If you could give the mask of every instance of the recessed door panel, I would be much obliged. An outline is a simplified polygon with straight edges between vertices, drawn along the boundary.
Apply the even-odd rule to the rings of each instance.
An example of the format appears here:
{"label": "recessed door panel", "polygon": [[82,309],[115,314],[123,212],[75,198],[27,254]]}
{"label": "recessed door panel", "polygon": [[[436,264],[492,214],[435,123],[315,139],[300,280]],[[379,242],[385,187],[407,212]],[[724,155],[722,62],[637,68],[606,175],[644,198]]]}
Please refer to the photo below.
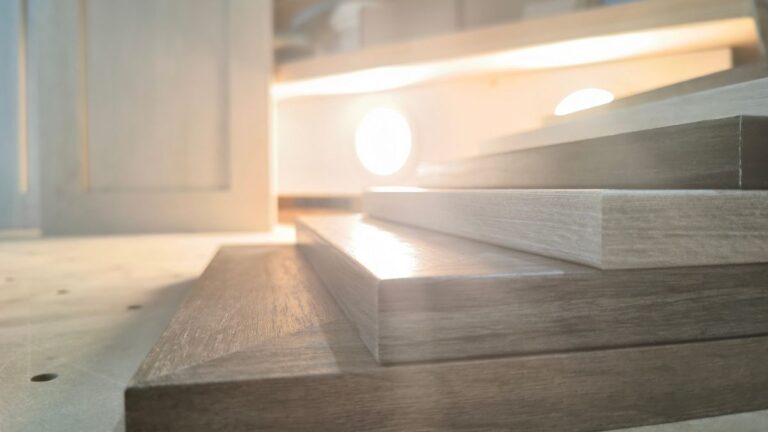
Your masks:
{"label": "recessed door panel", "polygon": [[87,3],[87,79],[90,184],[93,190],[116,190],[219,189],[228,187],[227,80],[228,67],[227,2],[204,0],[144,0],[118,1],[92,0]]}
{"label": "recessed door panel", "polygon": [[270,182],[270,105],[269,87],[272,71],[271,0],[32,0],[30,7],[30,120],[35,132],[30,138],[41,147],[41,224],[44,232],[54,234],[133,232],[245,230],[270,228],[276,210]]}

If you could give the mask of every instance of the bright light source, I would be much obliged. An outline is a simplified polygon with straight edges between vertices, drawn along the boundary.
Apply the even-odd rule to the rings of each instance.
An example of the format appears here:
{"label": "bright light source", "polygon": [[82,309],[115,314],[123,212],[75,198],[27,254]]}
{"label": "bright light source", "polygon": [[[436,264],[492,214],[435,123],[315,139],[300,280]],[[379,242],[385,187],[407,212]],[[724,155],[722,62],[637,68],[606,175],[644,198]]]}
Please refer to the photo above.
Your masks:
{"label": "bright light source", "polygon": [[410,155],[412,144],[412,134],[410,126],[404,115],[395,109],[387,108],[376,108],[366,114],[357,127],[355,135],[355,143],[357,156],[364,167],[373,174],[385,176],[394,174],[404,166]]}
{"label": "bright light source", "polygon": [[610,103],[614,100],[614,95],[610,92],[606,90],[597,88],[586,88],[574,92],[565,97],[556,107],[554,114],[558,116],[563,116],[580,111]]}
{"label": "bright light source", "polygon": [[[456,55],[423,62],[406,56],[398,63],[395,48],[371,49],[285,64],[278,69],[279,82],[272,86],[273,95],[278,99],[315,95],[348,94],[384,91],[408,86],[436,79],[494,72],[505,72],[567,67],[626,59],[753,44],[757,38],[753,17],[743,17],[638,31],[581,38],[535,45],[524,44],[512,49],[474,54],[458,48]],[[409,46],[404,52],[410,52],[416,48]],[[506,41],[509,37],[494,38]],[[334,72],[338,67],[342,71]]]}

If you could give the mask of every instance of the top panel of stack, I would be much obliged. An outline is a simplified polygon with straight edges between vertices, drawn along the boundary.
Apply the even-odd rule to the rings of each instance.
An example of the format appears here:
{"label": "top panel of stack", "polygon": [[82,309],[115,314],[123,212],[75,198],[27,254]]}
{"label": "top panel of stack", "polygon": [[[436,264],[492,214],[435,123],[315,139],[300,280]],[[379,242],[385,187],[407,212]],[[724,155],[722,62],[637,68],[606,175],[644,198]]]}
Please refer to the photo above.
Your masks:
{"label": "top panel of stack", "polygon": [[502,152],[453,162],[421,165],[419,173],[419,186],[435,188],[452,188],[601,189],[768,189],[768,117],[739,116],[687,123],[544,146]]}

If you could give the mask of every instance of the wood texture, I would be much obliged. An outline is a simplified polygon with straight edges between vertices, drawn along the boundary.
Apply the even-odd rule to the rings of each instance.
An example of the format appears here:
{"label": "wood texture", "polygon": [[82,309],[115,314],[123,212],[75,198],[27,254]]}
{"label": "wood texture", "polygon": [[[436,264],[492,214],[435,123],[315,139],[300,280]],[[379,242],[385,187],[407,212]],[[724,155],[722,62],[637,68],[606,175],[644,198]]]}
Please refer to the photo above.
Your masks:
{"label": "wood texture", "polygon": [[[0,397],[0,432],[125,432],[114,425],[123,417],[124,391],[140,364],[166,327],[187,293],[222,244],[292,243],[294,231],[283,226],[278,232],[259,234],[184,234],[141,236],[101,236],[58,238],[40,238],[36,235],[0,231]],[[48,382],[32,382],[29,378],[44,373],[57,373],[59,378]]]}
{"label": "wood texture", "polygon": [[[190,329],[186,344],[205,346],[210,340],[205,334],[229,334],[243,343],[235,352],[184,367],[163,368],[162,373],[153,373],[151,364],[145,365],[125,393],[127,428],[128,432],[163,431],[422,431],[426,430],[479,431],[503,430],[548,431],[591,431],[665,422],[768,407],[768,368],[768,339],[761,337],[604,351],[385,367],[378,366],[357,337],[352,328],[292,247],[252,248],[223,249],[170,326]],[[189,313],[190,304],[200,312],[203,304],[222,295],[231,298],[241,295],[247,305],[233,309],[226,320],[211,320],[203,313]],[[156,345],[148,360],[176,356],[180,346],[167,336]],[[286,321],[303,324],[279,336],[270,329],[283,328]],[[305,299],[306,308],[277,306],[291,304],[295,295]],[[260,343],[247,333],[263,335]],[[262,306],[251,304],[257,295]]]}
{"label": "wood texture", "polygon": [[[386,44],[357,51],[284,64],[277,69],[278,80],[287,82],[384,67],[430,66],[438,77],[464,69],[464,73],[476,73],[485,69],[540,69],[552,66],[547,62],[538,65],[536,60],[553,52],[558,43],[582,39],[590,39],[590,45],[579,53],[563,50],[557,51],[563,66],[662,54],[744,45],[758,46],[759,38],[755,28],[755,11],[752,0],[648,0],[640,3],[593,9],[573,13],[517,22],[397,44]],[[482,59],[500,54],[514,58],[522,57],[523,61],[492,61],[490,66]],[[655,41],[651,47],[646,41],[648,37]],[[639,36],[621,39],[628,34]]]}
{"label": "wood texture", "polygon": [[738,117],[699,122],[596,138],[592,139],[489,155],[440,164],[423,164],[419,169],[419,184],[424,187],[445,188],[556,188],[568,189],[601,188],[637,189],[768,189],[768,149],[765,142],[768,135],[768,117]]}
{"label": "wood texture", "polygon": [[229,161],[227,65],[230,61],[227,2],[209,2],[205,0],[135,0],[128,2],[88,1],[87,67],[88,125],[91,190],[98,191],[216,190],[229,187]]}
{"label": "wood texture", "polygon": [[300,249],[359,332],[362,339],[377,360],[383,364],[488,356],[527,354],[675,342],[768,333],[768,293],[764,288],[768,280],[768,265],[729,266],[606,272],[540,256],[422,230],[351,216],[308,217],[299,222],[297,234]]}
{"label": "wood texture", "polygon": [[672,98],[688,95],[718,88],[742,83],[768,77],[768,64],[759,61],[759,63],[743,65],[680,82],[630,96],[617,99],[611,103],[561,117],[553,116],[548,120],[552,123],[561,123],[588,117],[597,113],[650,103]]}
{"label": "wood texture", "polygon": [[590,189],[558,190],[531,189],[435,190],[410,188],[378,188],[369,190],[364,196],[364,211],[374,217],[424,228],[605,269],[672,267],[768,262],[768,191],[696,190],[624,190]]}
{"label": "wood texture", "polygon": [[37,182],[36,160],[31,157],[37,154],[35,149],[31,149],[28,141],[26,79],[27,27],[26,0],[12,0],[0,2],[0,56],[3,60],[0,64],[0,97],[0,161],[0,229],[21,229],[37,227],[38,207],[33,193],[39,186]]}
{"label": "wood texture", "polygon": [[576,116],[572,120],[523,133],[506,136],[480,143],[479,150],[480,155],[544,146],[571,141],[577,141],[630,132],[743,115],[750,116],[768,116],[768,77],[758,77],[744,82],[736,83],[679,96],[613,109],[600,110],[592,115]]}
{"label": "wood texture", "polygon": [[52,234],[268,229],[273,222],[275,206],[270,184],[269,127],[271,64],[271,1],[229,0],[225,2],[179,1],[100,2],[79,0],[42,0],[29,3],[29,76],[30,146],[39,149],[41,220],[42,231]]}
{"label": "wood texture", "polygon": [[[197,290],[213,295],[191,295],[184,303],[157,344],[162,350],[153,350],[137,373],[138,380],[151,380],[159,376],[238,352],[261,342],[327,322],[331,308],[327,302],[320,302],[308,293],[307,286],[314,283],[313,275],[304,271],[300,262],[286,258],[286,254],[268,248],[234,247],[223,248],[199,280]],[[221,283],[227,284],[249,270],[255,278],[251,280],[237,279],[242,285],[237,289],[221,289]],[[189,322],[195,322],[196,326],[189,326]],[[263,320],[267,315],[271,320]]]}

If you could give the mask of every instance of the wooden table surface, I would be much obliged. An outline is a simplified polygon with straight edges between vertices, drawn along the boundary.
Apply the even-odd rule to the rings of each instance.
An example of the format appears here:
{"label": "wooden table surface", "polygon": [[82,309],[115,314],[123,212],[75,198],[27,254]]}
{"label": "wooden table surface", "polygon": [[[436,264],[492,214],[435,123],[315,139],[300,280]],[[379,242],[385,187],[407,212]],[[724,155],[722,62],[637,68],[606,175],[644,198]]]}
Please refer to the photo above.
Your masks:
{"label": "wooden table surface", "polygon": [[[189,285],[202,271],[219,246],[224,244],[288,243],[293,241],[293,228],[282,227],[271,234],[208,234],[62,238],[32,238],[4,235],[0,241],[0,431],[122,431],[123,389],[170,319]],[[724,432],[728,431],[755,432],[768,430],[768,411],[633,429],[632,432]],[[31,382],[31,377],[54,372],[58,378],[44,382]]]}

